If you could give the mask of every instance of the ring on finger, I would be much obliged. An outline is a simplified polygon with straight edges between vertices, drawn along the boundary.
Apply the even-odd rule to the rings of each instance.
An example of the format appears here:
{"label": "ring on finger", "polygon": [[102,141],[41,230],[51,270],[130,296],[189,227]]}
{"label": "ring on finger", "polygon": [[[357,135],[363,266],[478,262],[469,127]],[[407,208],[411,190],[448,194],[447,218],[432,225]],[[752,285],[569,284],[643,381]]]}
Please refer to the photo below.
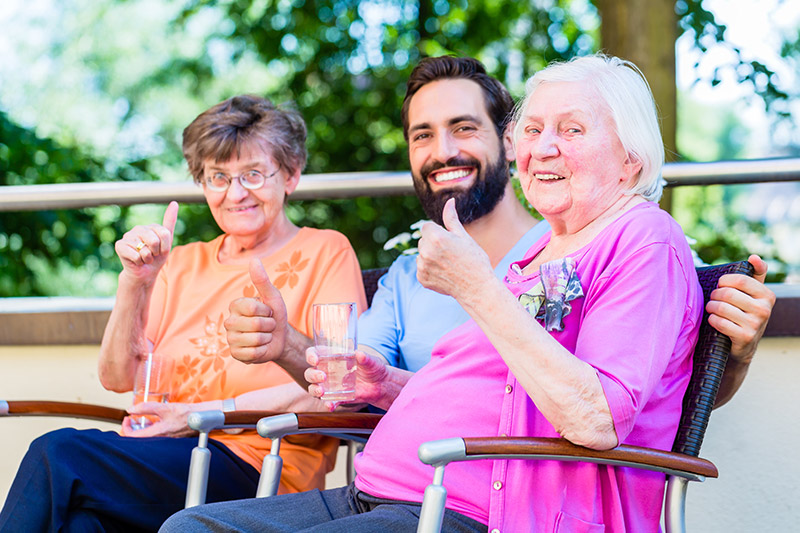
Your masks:
{"label": "ring on finger", "polygon": [[143,240],[139,240],[141,241],[135,246],[135,250],[138,252],[142,250],[146,245],[146,244]]}

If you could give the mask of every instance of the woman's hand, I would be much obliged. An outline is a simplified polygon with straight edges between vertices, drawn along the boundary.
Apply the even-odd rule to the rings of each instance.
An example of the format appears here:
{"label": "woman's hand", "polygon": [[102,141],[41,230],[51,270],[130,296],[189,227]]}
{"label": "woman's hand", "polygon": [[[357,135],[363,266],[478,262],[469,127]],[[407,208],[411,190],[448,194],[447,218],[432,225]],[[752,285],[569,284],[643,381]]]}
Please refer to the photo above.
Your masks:
{"label": "woman's hand", "polygon": [[[195,435],[195,431],[188,427],[187,422],[188,414],[193,411],[187,403],[173,403],[143,402],[126,409],[131,416],[125,417],[122,424],[122,435],[130,437],[185,437]],[[132,429],[132,416],[142,416],[144,415],[153,415],[159,418],[150,425],[141,429]]]}
{"label": "woman's hand", "polygon": [[745,276],[740,274],[729,274],[721,277],[717,288],[712,291],[706,309],[709,313],[708,323],[719,331],[730,337],[732,342],[731,357],[739,364],[749,364],[755,353],[757,345],[763,334],[776,299],[775,294],[764,285],[768,265],[757,255],[751,255],[748,260],[755,268],[754,277]]}
{"label": "woman's hand", "polygon": [[[329,411],[340,410],[359,410],[366,404],[371,404],[381,407],[385,404],[386,389],[385,385],[389,378],[389,367],[380,359],[358,350],[355,351],[356,366],[355,399],[347,402],[333,401],[324,402]],[[306,369],[304,377],[311,384],[308,388],[309,394],[316,398],[321,398],[324,392],[323,382],[326,378],[326,372],[314,368],[320,360],[315,347],[309,347],[306,352],[306,359],[311,368]]]}
{"label": "woman's hand", "polygon": [[434,223],[426,223],[421,229],[421,238],[418,244],[419,255],[417,259],[417,277],[421,284],[427,288],[443,294],[451,295],[462,303],[461,296],[473,293],[475,288],[495,277],[489,258],[485,252],[472,238],[460,223],[455,206],[455,199],[451,199],[446,202],[443,211],[444,228]]}
{"label": "woman's hand", "polygon": [[172,246],[174,233],[178,212],[178,203],[173,201],[168,206],[164,214],[162,225],[157,224],[143,225],[136,226],[124,234],[122,238],[115,243],[115,250],[121,261],[123,268],[122,274],[143,285],[149,285],[154,282],[158,273],[166,261]]}
{"label": "woman's hand", "polygon": [[283,356],[288,330],[288,317],[285,304],[277,288],[272,285],[260,259],[252,259],[249,266],[251,279],[261,298],[238,298],[229,305],[230,316],[224,322],[231,354],[233,358],[245,363],[261,363],[280,360]]}

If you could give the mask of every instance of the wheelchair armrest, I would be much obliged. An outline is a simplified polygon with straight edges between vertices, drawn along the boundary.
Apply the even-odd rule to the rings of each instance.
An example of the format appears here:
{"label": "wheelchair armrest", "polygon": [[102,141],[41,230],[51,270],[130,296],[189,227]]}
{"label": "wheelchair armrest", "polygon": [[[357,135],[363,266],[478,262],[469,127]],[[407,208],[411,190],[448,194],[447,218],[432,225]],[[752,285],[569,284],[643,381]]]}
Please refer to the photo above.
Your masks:
{"label": "wheelchair armrest", "polygon": [[686,486],[687,481],[702,481],[707,477],[718,477],[717,467],[707,460],[679,453],[627,445],[622,445],[610,450],[596,450],[576,445],[564,439],[554,438],[498,437],[481,438],[452,438],[426,442],[420,445],[418,454],[421,461],[435,468],[433,482],[426,487],[417,532],[440,532],[448,492],[443,485],[444,469],[448,462],[487,459],[514,459],[571,461],[630,467],[665,473],[669,476],[667,489],[665,518],[667,531],[685,531],[684,517]]}
{"label": "wheelchair armrest", "polygon": [[368,413],[290,413],[261,419],[257,425],[257,431],[262,437],[272,439],[270,453],[264,457],[259,484],[257,491],[257,497],[267,497],[277,493],[282,465],[282,460],[279,454],[281,441],[283,437],[295,434],[320,434],[344,439],[364,441],[366,439],[358,436],[370,434],[383,415]]}
{"label": "wheelchair armrest", "polygon": [[701,480],[707,477],[718,478],[718,471],[714,464],[704,459],[674,452],[627,445],[622,445],[610,450],[596,450],[576,445],[564,439],[551,438],[497,437],[485,438],[457,438],[426,442],[421,445],[418,453],[421,461],[432,466],[443,465],[453,461],[487,459],[527,459],[576,461],[638,468],[660,472],[693,480]]}
{"label": "wheelchair armrest", "polygon": [[211,410],[209,411],[198,411],[190,413],[187,420],[189,427],[197,431],[206,432],[222,429],[233,429],[238,428],[255,429],[258,421],[263,418],[281,414],[274,411],[237,411],[225,412],[218,410]]}
{"label": "wheelchair armrest", "polygon": [[257,429],[260,435],[265,438],[276,439],[287,435],[311,433],[332,436],[347,439],[360,435],[370,434],[383,416],[379,414],[369,413],[342,413],[290,413],[262,419],[257,423]]}
{"label": "wheelchair armrest", "polygon": [[124,409],[113,408],[105,406],[69,402],[47,401],[0,401],[0,417],[7,416],[44,416],[86,419],[104,422],[121,423],[127,413]]}

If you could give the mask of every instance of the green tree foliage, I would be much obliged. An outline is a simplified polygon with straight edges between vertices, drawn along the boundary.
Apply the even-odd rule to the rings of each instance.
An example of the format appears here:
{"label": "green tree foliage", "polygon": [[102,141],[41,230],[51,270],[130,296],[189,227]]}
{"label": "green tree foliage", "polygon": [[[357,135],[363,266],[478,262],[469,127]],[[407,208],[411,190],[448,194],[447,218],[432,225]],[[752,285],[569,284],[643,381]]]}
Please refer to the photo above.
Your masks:
{"label": "green tree foliage", "polygon": [[[732,73],[738,83],[752,85],[754,96],[762,99],[768,110],[772,111],[779,119],[785,120],[791,117],[785,105],[791,95],[780,86],[780,81],[775,72],[762,62],[745,58],[740,48],[725,41],[726,26],[718,22],[712,13],[704,8],[702,0],[677,0],[675,8],[678,18],[680,28],[694,36],[695,45],[705,54],[712,44],[723,45],[729,48],[735,56],[735,61],[715,69],[708,81],[713,86],[719,85],[725,72]],[[791,43],[785,43],[781,54],[785,57],[790,56]],[[701,58],[694,65],[695,69],[699,66]],[[700,77],[695,81],[701,81]]]}
{"label": "green tree foliage", "polygon": [[[400,125],[400,105],[409,71],[421,57],[452,53],[477,57],[518,96],[528,75],[548,62],[591,52],[597,48],[598,15],[588,0],[552,0],[544,2],[440,0],[413,2],[394,0],[178,0],[168,4],[145,0],[72,0],[56,3],[59,14],[72,17],[74,33],[54,38],[49,54],[82,65],[82,72],[92,71],[84,86],[104,98],[104,108],[113,109],[119,132],[152,131],[152,141],[145,145],[112,140],[109,152],[100,156],[85,136],[43,138],[0,115],[0,185],[140,179],[188,179],[180,152],[180,129],[202,110],[235,93],[256,92],[279,102],[294,101],[309,126],[307,173],[408,169],[406,146]],[[158,216],[137,217],[136,208],[104,208],[32,213],[0,213],[0,295],[56,294],[55,282],[63,265],[83,265],[88,273],[82,279],[119,269],[112,245],[133,223],[158,221]],[[381,249],[384,241],[424,216],[415,198],[361,198],[344,200],[289,202],[289,217],[298,224],[337,228],[352,240],[364,268],[388,264],[393,256]],[[675,4],[680,26],[694,35],[699,47],[724,38],[724,30],[698,0],[680,0]],[[220,233],[205,205],[182,205],[176,232],[176,244],[209,239]],[[784,97],[767,68],[741,60],[735,72],[763,92],[765,100],[774,104]],[[137,25],[136,14],[146,8],[148,29]],[[97,283],[83,294],[96,292]]]}
{"label": "green tree foliage", "polygon": [[[56,289],[34,274],[51,274],[62,264],[83,267],[89,276],[98,271],[113,269],[116,259],[112,244],[125,230],[126,208],[110,207],[74,210],[8,212],[0,212],[0,297],[51,294]],[[149,177],[139,167],[130,165],[111,170],[79,150],[62,146],[50,139],[39,138],[34,133],[11,122],[5,113],[0,112],[0,185],[19,185],[41,183],[85,182],[115,180],[143,180]]]}
{"label": "green tree foliage", "polygon": [[[184,59],[166,64],[163,71],[153,74],[156,79],[195,77],[198,92],[213,78],[214,43],[226,42],[232,62],[240,61],[248,54],[255,54],[281,81],[267,96],[278,102],[294,101],[308,122],[309,173],[363,170],[396,170],[409,168],[400,119],[400,109],[409,72],[421,57],[445,54],[472,55],[482,60],[493,75],[517,88],[528,75],[548,62],[590,52],[594,47],[592,11],[569,11],[570,2],[554,2],[546,7],[494,1],[463,2],[329,1],[261,2],[191,0],[173,23],[178,34],[213,10],[220,10],[225,24],[205,37],[204,52],[191,60]],[[364,268],[389,265],[394,255],[381,249],[386,238],[408,229],[409,225],[424,216],[415,198],[360,198],[343,200],[294,202],[289,215],[298,224],[339,229],[351,239]],[[191,228],[203,224],[200,219],[192,219]]]}

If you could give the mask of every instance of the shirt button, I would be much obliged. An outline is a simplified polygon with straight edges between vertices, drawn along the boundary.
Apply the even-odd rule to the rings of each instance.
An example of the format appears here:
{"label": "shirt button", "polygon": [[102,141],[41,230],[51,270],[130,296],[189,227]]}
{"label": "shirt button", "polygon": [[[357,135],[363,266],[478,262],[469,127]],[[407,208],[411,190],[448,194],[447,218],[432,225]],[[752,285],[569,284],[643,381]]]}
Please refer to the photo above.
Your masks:
{"label": "shirt button", "polygon": [[513,388],[510,384],[508,385],[506,385],[505,390],[506,394],[510,394],[512,392]]}
{"label": "shirt button", "polygon": [[503,485],[501,481],[495,481],[493,484],[494,491],[495,490],[499,490],[501,489]]}
{"label": "shirt button", "polygon": [[500,530],[496,528],[491,530],[491,533],[500,533]]}
{"label": "shirt button", "polygon": [[508,437],[508,435],[504,433],[502,433],[498,436],[504,438]]}

